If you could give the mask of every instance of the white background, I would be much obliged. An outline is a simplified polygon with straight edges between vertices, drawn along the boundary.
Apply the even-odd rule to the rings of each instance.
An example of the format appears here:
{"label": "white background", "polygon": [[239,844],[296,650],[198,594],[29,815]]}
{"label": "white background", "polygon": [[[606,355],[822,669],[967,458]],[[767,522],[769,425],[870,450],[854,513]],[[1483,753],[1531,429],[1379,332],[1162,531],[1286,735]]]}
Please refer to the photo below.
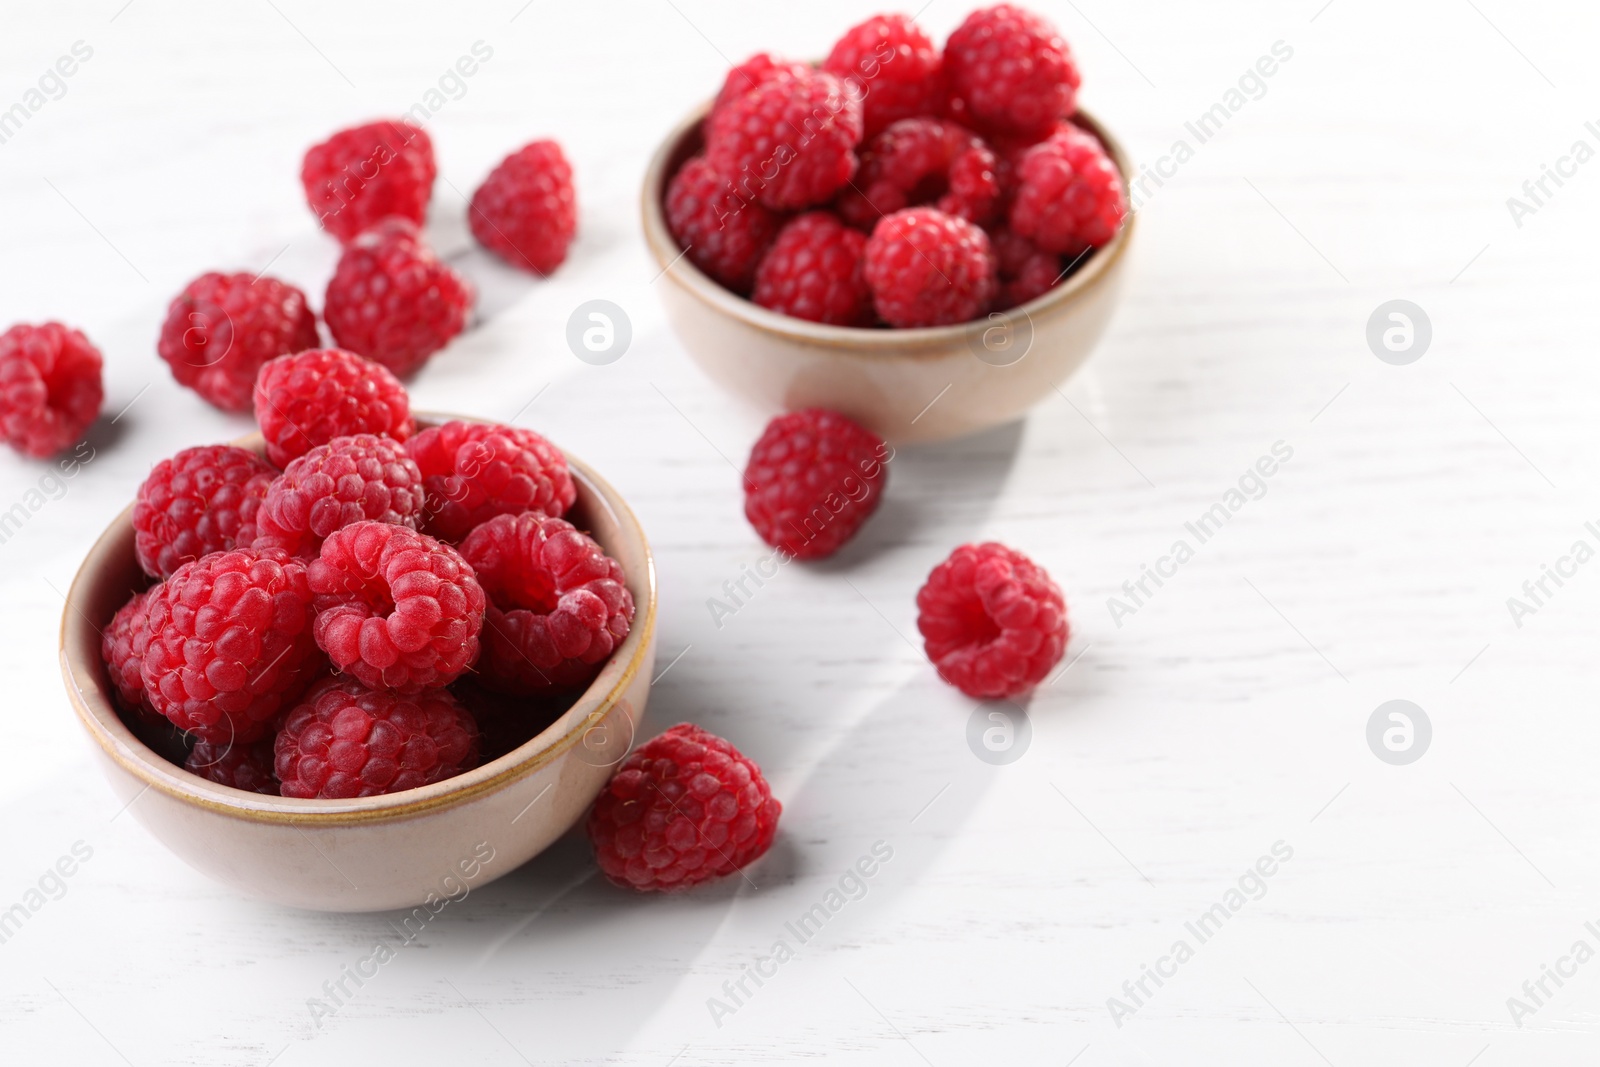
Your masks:
{"label": "white background", "polygon": [[[1145,207],[1124,305],[1094,359],[1023,422],[973,439],[899,453],[883,510],[836,561],[788,568],[718,629],[705,602],[766,551],[744,523],[736,471],[763,422],[701,377],[663,322],[637,226],[637,181],[658,137],[718,84],[726,61],[766,47],[811,57],[874,8],[840,2],[367,4],[7,3],[0,43],[0,109],[81,39],[95,54],[0,152],[0,323],[58,318],[82,327],[107,355],[108,401],[92,464],[0,550],[4,743],[0,745],[0,910],[20,899],[77,840],[94,856],[0,951],[0,1059],[91,1064],[574,1063],[1147,1064],[1567,1064],[1594,1060],[1600,962],[1590,962],[1519,1028],[1505,1002],[1600,919],[1594,658],[1600,565],[1589,565],[1518,629],[1504,603],[1595,520],[1595,244],[1600,163],[1588,164],[1519,228],[1504,203],[1596,119],[1592,11],[1486,0],[1122,4],[1042,0],[1081,58],[1084,104],[1151,162],[1279,39],[1294,57]],[[759,759],[786,807],[778,846],[742,880],[674,899],[637,898],[603,885],[577,837],[451,907],[320,1028],[306,1002],[389,931],[386,916],[309,915],[238,899],[186,868],[147,835],[96,776],[55,669],[60,597],[86,547],[160,457],[249,430],[174,385],[153,348],[166,301],[204,269],[270,270],[320,297],[336,247],[316,230],[297,185],[301,152],[339,126],[407,109],[478,39],[495,54],[430,124],[441,162],[430,225],[444,253],[464,252],[463,199],[500,156],[537,135],[560,138],[577,167],[582,229],[565,268],[545,283],[493,276],[500,313],[434,359],[412,386],[417,407],[521,420],[593,463],[630,499],[653,541],[662,575],[661,660],[648,725],[696,720]],[[937,681],[915,644],[915,589],[953,545],[1000,538],[1045,564],[1068,593],[1074,666],[1031,700],[1032,747],[1010,767],[980,763],[964,740],[973,704]],[[1294,458],[1138,615],[1114,624],[1105,602],[1280,439]],[[720,1028],[707,1003],[879,839],[895,850],[870,887]],[[1280,839],[1294,858],[1120,1028],[1106,1005]],[[591,368],[564,345],[567,314],[597,296],[624,306],[636,333],[622,361]],[[1368,315],[1392,298],[1415,300],[1433,320],[1432,348],[1410,367],[1380,363],[1363,339]],[[1368,715],[1392,698],[1415,700],[1433,720],[1432,748],[1410,767],[1380,763],[1364,741]],[[45,468],[0,454],[0,510],[23,497]],[[941,39],[967,8],[934,0],[922,20]]]}

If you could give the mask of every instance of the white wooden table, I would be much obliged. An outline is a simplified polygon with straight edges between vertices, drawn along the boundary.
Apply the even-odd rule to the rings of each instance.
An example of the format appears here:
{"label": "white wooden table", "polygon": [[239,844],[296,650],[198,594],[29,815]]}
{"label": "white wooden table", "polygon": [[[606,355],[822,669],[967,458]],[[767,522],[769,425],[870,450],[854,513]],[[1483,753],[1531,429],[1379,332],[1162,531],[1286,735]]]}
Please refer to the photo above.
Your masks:
{"label": "white wooden table", "polygon": [[[655,138],[718,82],[724,62],[767,47],[813,56],[872,6],[632,0],[627,4],[196,3],[13,4],[0,37],[0,109],[11,107],[80,40],[93,52],[0,143],[0,323],[60,318],[83,327],[108,355],[108,414],[92,462],[0,546],[5,745],[0,781],[0,911],[21,902],[28,915],[0,946],[0,1061],[98,1064],[527,1063],[1191,1064],[1560,1064],[1593,1062],[1600,1023],[1600,962],[1570,958],[1575,941],[1600,951],[1596,682],[1600,564],[1559,564],[1599,514],[1594,306],[1600,163],[1560,163],[1596,116],[1592,7],[1479,0],[1117,4],[1042,0],[1082,59],[1085,101],[1151,166],[1188,144],[1147,197],[1127,300],[1095,359],[1020,424],[970,440],[901,452],[883,511],[837,562],[787,568],[719,628],[705,603],[766,551],[743,522],[734,470],[763,422],[703,380],[662,321],[636,222],[636,183]],[[583,231],[556,278],[502,287],[498,315],[438,356],[413,385],[418,407],[520,419],[605,471],[636,507],[658,551],[664,605],[652,727],[690,719],[729,737],[763,764],[786,808],[779,845],[743,880],[677,899],[638,899],[601,884],[578,837],[449,908],[340,1004],[326,991],[394,931],[387,916],[306,915],[238,899],[193,873],[148,837],[96,776],[54,668],[60,597],[87,545],[161,456],[247,429],[176,387],[153,351],[165,302],[203,269],[267,269],[319,295],[335,255],[300,201],[299,154],[334,128],[429,101],[441,169],[431,225],[444,251],[467,250],[462,198],[503,153],[537,135],[562,139],[579,173]],[[966,742],[973,704],[937,681],[914,642],[914,591],[951,546],[1001,538],[1045,564],[1068,592],[1074,665],[1031,700],[1031,746],[1009,765],[983,763]],[[570,310],[595,297],[626,308],[635,339],[617,364],[585,366],[562,340]],[[1409,366],[1380,362],[1366,342],[1368,316],[1394,298],[1425,309],[1433,341]],[[1431,745],[1408,766],[1380,761],[1366,739],[1375,708],[1412,700],[1431,721]],[[787,929],[878,843],[893,856],[803,945]],[[1292,454],[1204,545],[1185,531],[1280,441]],[[1195,553],[1131,613],[1114,619],[1107,602],[1187,536]],[[0,454],[0,511],[29,498],[44,468]],[[1549,564],[1572,574],[1517,625],[1506,603]],[[480,40],[493,52],[470,79],[439,81]],[[967,8],[935,0],[922,17],[941,36]],[[1228,96],[1280,40],[1293,56]],[[1526,201],[1545,164],[1569,174]],[[797,951],[781,965],[763,961],[782,937]],[[1219,103],[1206,140],[1187,128]]]}

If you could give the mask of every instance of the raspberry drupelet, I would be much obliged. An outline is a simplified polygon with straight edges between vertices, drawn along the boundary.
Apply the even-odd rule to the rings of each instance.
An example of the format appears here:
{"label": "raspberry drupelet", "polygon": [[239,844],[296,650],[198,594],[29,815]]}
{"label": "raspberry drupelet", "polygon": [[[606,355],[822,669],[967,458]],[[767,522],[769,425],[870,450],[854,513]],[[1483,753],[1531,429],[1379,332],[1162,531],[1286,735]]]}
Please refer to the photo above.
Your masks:
{"label": "raspberry drupelet", "polygon": [[196,278],[170,303],[158,342],[158,352],[180,384],[190,388],[215,407],[234,412],[250,410],[254,385],[261,366],[279,356],[318,347],[317,321],[302,290],[264,275],[212,273]]}
{"label": "raspberry drupelet", "polygon": [[404,441],[415,432],[408,395],[403,385],[386,367],[343,349],[316,349],[274,359],[263,367],[254,387],[255,414],[266,443],[268,458],[280,468],[316,446],[342,436],[369,433]]}
{"label": "raspberry drupelet", "polygon": [[186,449],[156,464],[137,491],[132,515],[137,559],[147,573],[160,579],[170,576],[178,567],[213,552],[251,546],[258,530],[256,522],[261,502],[278,471],[250,450],[228,445],[209,445]]}
{"label": "raspberry drupelet", "polygon": [[884,441],[843,415],[819,407],[781,415],[772,419],[752,449],[744,475],[746,517],[764,541],[798,560],[813,560],[832,555],[851,539],[878,507],[884,490],[892,451]]}
{"label": "raspberry drupelet", "polygon": [[101,354],[80,331],[52,322],[37,326],[18,323],[0,335],[0,439],[26,456],[46,459],[80,440],[98,416],[104,399]]}
{"label": "raspberry drupelet", "polygon": [[291,555],[314,556],[325,538],[335,530],[365,519],[417,528],[423,512],[424,498],[421,473],[401,442],[367,433],[337,438],[294,460],[268,487],[256,517],[256,547],[281,549]]}
{"label": "raspberry drupelet", "polygon": [[408,442],[408,450],[423,474],[428,511],[423,528],[434,536],[450,542],[458,541],[478,525],[496,515],[538,510],[555,518],[565,514],[576,498],[576,490],[563,453],[538,433],[516,427],[456,420],[425,429]]}
{"label": "raspberry drupelet", "polygon": [[325,230],[345,244],[385,217],[400,217],[420,225],[424,220],[437,171],[430,136],[422,128],[404,121],[384,120],[342,130],[307,151],[300,174],[308,204]]}

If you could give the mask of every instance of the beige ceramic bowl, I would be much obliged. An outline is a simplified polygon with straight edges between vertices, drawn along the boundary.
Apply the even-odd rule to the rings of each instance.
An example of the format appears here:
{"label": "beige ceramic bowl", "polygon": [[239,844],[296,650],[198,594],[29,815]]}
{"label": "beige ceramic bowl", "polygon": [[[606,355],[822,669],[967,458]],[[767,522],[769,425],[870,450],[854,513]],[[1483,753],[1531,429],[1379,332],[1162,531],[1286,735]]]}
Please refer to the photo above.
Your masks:
{"label": "beige ceramic bowl", "polygon": [[[643,182],[643,233],[664,277],[660,289],[669,319],[692,357],[720,385],[768,410],[791,410],[816,405],[841,411],[894,442],[942,440],[1012,421],[1049,394],[1084,362],[1106,327],[1115,306],[1136,221],[1131,213],[1113,242],[1091,254],[1064,283],[1022,307],[972,323],[946,327],[893,330],[828,326],[773,313],[721,287],[687,260],[666,225],[663,204],[667,184],[680,165],[701,150],[704,105],[678,126],[655,153]],[[1126,181],[1132,169],[1122,148],[1099,123],[1080,111],[1074,121],[1100,138]]]}
{"label": "beige ceramic bowl", "polygon": [[[117,716],[100,654],[100,632],[139,580],[130,509],[120,514],[89,552],[69,591],[61,631],[61,664],[69,697],[114,791],[148,830],[191,866],[242,893],[301,908],[332,911],[364,911],[412,907],[453,897],[508,873],[548,846],[579,820],[630,746],[646,703],[655,651],[656,581],[652,557],[639,523],[617,492],[585,465],[568,456],[578,493],[573,517],[623,566],[638,610],[630,634],[595,681],[559,719],[516,750],[460,776],[419,789],[365,799],[313,800],[274,797],[235,790],[189,774],[145,746]],[[238,443],[261,451],[259,434]]]}

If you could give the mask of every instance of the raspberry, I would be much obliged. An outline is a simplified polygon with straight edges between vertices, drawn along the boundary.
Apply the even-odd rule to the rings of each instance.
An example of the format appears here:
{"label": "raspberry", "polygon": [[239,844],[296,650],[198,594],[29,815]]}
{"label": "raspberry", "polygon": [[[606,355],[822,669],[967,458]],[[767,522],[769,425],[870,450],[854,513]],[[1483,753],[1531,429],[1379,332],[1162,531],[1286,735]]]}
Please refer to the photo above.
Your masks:
{"label": "raspberry", "polygon": [[273,742],[270,738],[248,744],[197,742],[184,764],[186,770],[210,781],[245,791],[279,796],[279,786],[273,772]]}
{"label": "raspberry", "polygon": [[925,640],[925,650],[943,680],[976,699],[1007,698],[1026,692],[1043,680],[1062,654],[1069,635],[1062,592],[1045,571],[1022,554],[995,542],[962,545],[934,569],[917,596],[919,629]]}
{"label": "raspberry", "polygon": [[361,433],[377,434],[404,441],[415,432],[407,392],[386,367],[341,349],[321,349],[280,357],[263,366],[254,390],[255,415],[265,439],[268,458],[281,468],[313,447],[338,437]]}
{"label": "raspberry", "polygon": [[154,713],[145,692],[142,675],[142,663],[148,640],[148,604],[152,594],[159,591],[158,587],[136,594],[117,611],[102,633],[102,658],[115,691],[126,709],[140,713],[143,718]]}
{"label": "raspberry", "polygon": [[1044,130],[1059,118],[1073,114],[1080,75],[1068,45],[1051,24],[1032,13],[1005,3],[972,12],[948,39],[943,59],[951,93],[982,128],[1019,133]]}
{"label": "raspberry", "polygon": [[275,357],[317,347],[319,340],[315,317],[302,290],[269,277],[212,272],[195,279],[170,303],[158,343],[158,351],[179,383],[196,391],[204,400],[225,411],[249,411],[252,391],[260,366]]}
{"label": "raspberry", "polygon": [[695,265],[723,286],[741,294],[749,292],[757,266],[779,228],[779,218],[760,204],[738,197],[732,183],[718,173],[703,157],[697,156],[684,163],[669,183],[665,203],[669,229]]}
{"label": "raspberry", "polygon": [[102,356],[80,331],[53,322],[37,326],[17,324],[0,335],[0,439],[27,456],[46,459],[79,440],[98,415],[103,401]]}
{"label": "raspberry", "polygon": [[935,209],[912,207],[879,220],[865,249],[864,270],[879,316],[894,327],[938,326],[968,321],[985,312],[997,288],[995,260],[988,237],[978,226]]}
{"label": "raspberry", "polygon": [[146,572],[158,578],[168,577],[180,566],[214,552],[250,546],[256,536],[258,508],[277,472],[255,453],[228,444],[192,447],[156,464],[138,490],[132,514],[136,556]]}
{"label": "raspberry", "polygon": [[642,891],[678,891],[735,872],[762,856],[773,843],[782,809],[758,767],[725,740],[690,724],[680,724],[644,744],[626,759],[598,797],[585,824],[600,867],[613,884]]}
{"label": "raspberry", "polygon": [[1064,125],[1047,139],[1027,150],[1016,169],[1020,183],[1010,213],[1011,228],[1047,251],[1076,256],[1093,247],[1101,247],[1113,239],[1127,212],[1127,204],[1118,170],[1096,138],[1080,128]]}
{"label": "raspberry", "polygon": [[936,113],[942,100],[941,55],[928,37],[905,14],[878,15],[852,28],[836,43],[821,68],[842,78],[853,78],[862,85],[864,136],[869,139],[897,120]]}
{"label": "raspberry", "polygon": [[730,70],[712,106],[711,113],[763,84],[775,76],[785,74],[796,77],[802,77],[809,73],[811,68],[804,64],[783,60],[766,53],[758,53]]}
{"label": "raspberry", "polygon": [[874,319],[871,295],[862,272],[862,256],[866,243],[865,235],[844,225],[832,212],[814,211],[796,217],[786,224],[758,267],[753,298],[756,304],[797,318],[846,326],[870,326]]}
{"label": "raspberry", "polygon": [[852,187],[840,196],[838,212],[853,225],[870,231],[879,218],[918,204],[933,204],[946,213],[983,225],[995,214],[1001,195],[995,154],[979,137],[958,124],[934,118],[910,118],[892,124],[866,147],[860,173]]}
{"label": "raspberry", "polygon": [[991,235],[991,240],[996,256],[1001,290],[995,305],[1002,309],[1014,308],[1035,299],[1054,287],[1062,274],[1061,257],[1040,249],[1027,239],[1009,230],[1001,230]]}
{"label": "raspberry", "polygon": [[585,687],[628,634],[635,607],[621,566],[597,543],[565,521],[535,511],[516,515],[500,515],[476,527],[461,544],[461,555],[472,566],[488,598],[479,674],[487,686],[510,694]]}
{"label": "raspberry", "polygon": [[274,718],[324,666],[312,636],[312,601],[305,564],[277,554],[242,549],[215,553],[179,567],[148,601],[148,641],[141,669],[147,695],[155,709],[177,726],[202,740],[220,743],[253,741],[263,735]]}
{"label": "raspberry", "polygon": [[763,540],[796,559],[807,560],[830,556],[846,543],[876,510],[883,492],[892,452],[880,438],[838,413],[815,407],[774,417],[752,449],[744,476],[746,517]]}
{"label": "raspberry", "polygon": [[577,494],[563,453],[534,431],[509,426],[453,421],[423,430],[408,442],[408,450],[423,474],[428,513],[423,529],[448,542],[458,542],[476,526],[497,515],[537,510],[558,518],[572,506]]}
{"label": "raspberry", "polygon": [[412,693],[448,684],[470,667],[477,657],[486,597],[471,568],[453,548],[407,527],[363,520],[338,529],[324,540],[318,557],[307,568],[310,589],[316,599],[315,639],[336,667],[367,686]]}
{"label": "raspberry", "polygon": [[468,212],[471,231],[480,243],[512,265],[543,275],[551,274],[563,261],[577,228],[577,206],[571,168],[559,145],[551,139],[532,142],[502,160],[473,194]]}
{"label": "raspberry", "polygon": [[324,317],[336,344],[384,365],[403,378],[418,370],[430,356],[463,330],[475,297],[470,283],[436,256],[412,222],[392,217],[357,236],[344,250],[326,292]]}
{"label": "raspberry", "polygon": [[331,678],[319,683],[287,717],[274,743],[274,764],[283,796],[305,798],[349,798],[389,794],[428,785],[457,775],[478,765],[480,734],[472,716],[444,689],[431,689],[409,696],[373,690],[349,679]]}
{"label": "raspberry", "polygon": [[780,211],[801,209],[828,201],[854,175],[858,162],[854,149],[862,139],[861,99],[854,88],[828,72],[808,71],[803,74],[776,73],[754,89],[728,102],[710,116],[706,136],[706,157],[715,170],[734,181],[738,194]]}
{"label": "raspberry", "polygon": [[430,137],[424,130],[407,122],[384,120],[344,130],[308,150],[300,173],[308,204],[324,228],[344,244],[385,217],[398,216],[422,224],[437,171]]}
{"label": "raspberry", "polygon": [[257,548],[276,548],[295,556],[315,556],[323,540],[335,530],[363,519],[417,527],[424,505],[421,473],[400,442],[368,434],[335,438],[294,460],[269,486],[257,516]]}

